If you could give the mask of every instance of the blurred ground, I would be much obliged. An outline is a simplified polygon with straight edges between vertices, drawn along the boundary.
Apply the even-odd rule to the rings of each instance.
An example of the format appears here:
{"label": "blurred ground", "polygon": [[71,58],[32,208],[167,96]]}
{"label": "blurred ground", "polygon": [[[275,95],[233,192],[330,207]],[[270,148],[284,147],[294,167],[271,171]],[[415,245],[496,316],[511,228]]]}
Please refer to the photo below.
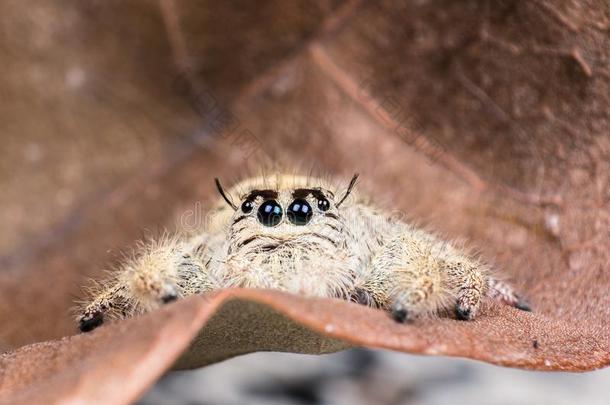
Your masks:
{"label": "blurred ground", "polygon": [[502,368],[468,360],[416,356],[380,351],[373,351],[358,349],[327,355],[316,356],[275,353],[259,353],[240,357],[196,371],[169,373],[137,403],[141,405],[182,404],[234,405],[243,404],[312,405],[316,404],[357,405],[373,404],[384,405],[432,405],[455,404],[506,405],[534,404],[539,405],[605,405],[610,394],[610,369],[581,374],[530,372]]}

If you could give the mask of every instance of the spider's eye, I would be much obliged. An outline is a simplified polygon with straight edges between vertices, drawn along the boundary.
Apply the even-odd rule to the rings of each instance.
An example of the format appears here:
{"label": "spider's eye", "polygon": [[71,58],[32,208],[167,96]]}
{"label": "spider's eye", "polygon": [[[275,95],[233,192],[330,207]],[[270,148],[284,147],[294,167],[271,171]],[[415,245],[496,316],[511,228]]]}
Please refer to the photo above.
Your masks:
{"label": "spider's eye", "polygon": [[253,209],[253,202],[247,200],[242,203],[241,208],[242,212],[246,214],[250,213]]}
{"label": "spider's eye", "polygon": [[266,226],[272,227],[277,225],[281,222],[283,213],[282,208],[278,202],[274,200],[268,200],[263,203],[259,208],[257,217],[260,223]]}
{"label": "spider's eye", "polygon": [[330,202],[325,198],[320,198],[322,199],[318,199],[317,203],[318,207],[321,211],[328,211],[330,208]]}
{"label": "spider's eye", "polygon": [[290,222],[298,226],[302,226],[307,224],[311,219],[313,214],[312,209],[310,205],[306,200],[301,199],[297,199],[292,202],[288,208],[287,212],[287,216]]}

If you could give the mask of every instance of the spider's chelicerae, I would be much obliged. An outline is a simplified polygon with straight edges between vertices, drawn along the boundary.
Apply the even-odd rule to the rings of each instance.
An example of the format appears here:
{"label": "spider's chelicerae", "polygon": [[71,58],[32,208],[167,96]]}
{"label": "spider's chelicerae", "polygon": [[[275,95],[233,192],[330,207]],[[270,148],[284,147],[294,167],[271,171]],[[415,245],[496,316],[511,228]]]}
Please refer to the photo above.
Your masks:
{"label": "spider's chelicerae", "polygon": [[216,184],[222,197],[213,212],[214,221],[204,231],[191,236],[164,237],[160,241],[147,244],[108,281],[100,284],[91,301],[83,307],[78,318],[80,330],[88,331],[98,326],[106,319],[118,319],[149,311],[178,298],[230,287],[267,288],[308,296],[340,298],[389,311],[396,320],[405,321],[424,315],[453,312],[458,319],[469,320],[475,316],[483,297],[488,296],[520,309],[530,310],[510,286],[491,277],[487,266],[435,236],[376,209],[364,198],[353,192],[357,177],[353,178],[348,187],[340,192],[326,181],[309,177],[277,174],[243,181],[225,193],[217,179]]}

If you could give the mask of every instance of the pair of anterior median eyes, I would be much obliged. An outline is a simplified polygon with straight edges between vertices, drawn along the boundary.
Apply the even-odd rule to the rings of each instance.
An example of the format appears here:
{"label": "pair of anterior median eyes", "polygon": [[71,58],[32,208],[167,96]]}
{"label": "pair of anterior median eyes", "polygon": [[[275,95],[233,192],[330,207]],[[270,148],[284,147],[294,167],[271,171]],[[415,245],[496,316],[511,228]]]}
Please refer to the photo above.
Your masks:
{"label": "pair of anterior median eyes", "polygon": [[[265,226],[273,227],[278,225],[282,222],[284,214],[282,206],[277,200],[278,192],[274,190],[252,190],[241,205],[241,211],[247,215],[242,217],[244,220],[254,209],[254,199],[261,196],[264,200],[257,212],[257,218],[259,222]],[[293,196],[294,200],[290,203],[286,212],[286,216],[291,223],[298,226],[302,226],[308,224],[311,220],[313,216],[313,210],[311,206],[304,197],[312,195],[317,199],[317,208],[324,213],[330,209],[331,204],[319,188],[307,189],[309,188],[302,188],[293,190]],[[216,178],[215,182],[218,192],[226,202],[234,211],[238,211],[238,207],[224,190],[218,178]],[[356,184],[359,175],[355,174],[352,178],[343,197],[334,205],[338,209],[348,197]]]}
{"label": "pair of anterior median eyes", "polygon": [[[281,223],[284,215],[283,209],[277,200],[271,199],[263,202],[258,209],[257,214],[257,219],[262,225],[271,227],[276,226]],[[291,202],[286,211],[286,218],[293,224],[299,226],[303,226],[309,223],[313,216],[313,209],[307,200],[298,198]],[[324,212],[330,210],[330,202],[325,198],[321,198],[317,200],[317,206],[320,211]],[[254,205],[252,201],[246,200],[241,204],[241,210],[245,215],[250,213],[254,210]]]}

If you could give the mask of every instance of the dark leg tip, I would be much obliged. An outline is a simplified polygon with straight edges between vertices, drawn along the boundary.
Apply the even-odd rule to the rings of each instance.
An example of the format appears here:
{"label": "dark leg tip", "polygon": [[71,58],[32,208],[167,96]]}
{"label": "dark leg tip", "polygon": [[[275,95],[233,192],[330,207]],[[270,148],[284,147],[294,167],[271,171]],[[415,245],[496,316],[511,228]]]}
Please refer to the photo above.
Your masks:
{"label": "dark leg tip", "polygon": [[178,299],[178,295],[174,293],[171,293],[164,295],[161,299],[164,304],[168,304],[169,303],[177,300]]}
{"label": "dark leg tip", "polygon": [[393,307],[391,311],[391,317],[397,322],[401,323],[405,323],[409,321],[410,320],[409,315],[409,313],[405,308],[401,307]]}
{"label": "dark leg tip", "polygon": [[96,312],[96,313],[82,317],[79,322],[79,330],[82,332],[89,332],[101,325],[102,325],[104,320],[102,312]]}
{"label": "dark leg tip", "polygon": [[522,298],[518,298],[517,302],[514,305],[515,308],[525,311],[530,312],[532,311],[531,307],[527,301]]}
{"label": "dark leg tip", "polygon": [[470,308],[463,308],[459,306],[456,306],[455,311],[456,318],[460,320],[464,320],[466,321],[471,319],[472,317],[472,312]]}

